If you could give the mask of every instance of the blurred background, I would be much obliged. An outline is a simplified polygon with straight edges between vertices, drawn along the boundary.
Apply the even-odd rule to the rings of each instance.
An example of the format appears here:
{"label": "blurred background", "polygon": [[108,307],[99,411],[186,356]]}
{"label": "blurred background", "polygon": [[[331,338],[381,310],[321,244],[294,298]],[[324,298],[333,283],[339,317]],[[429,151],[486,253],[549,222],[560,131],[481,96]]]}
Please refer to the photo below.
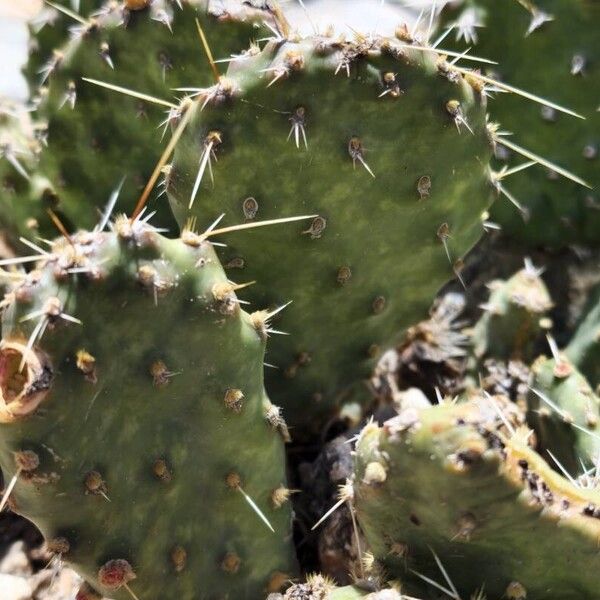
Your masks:
{"label": "blurred background", "polygon": [[42,6],[42,0],[0,0],[0,58],[0,94],[15,100],[25,100],[27,96],[26,83],[20,72],[21,66],[27,59],[28,37],[26,22],[38,14]]}

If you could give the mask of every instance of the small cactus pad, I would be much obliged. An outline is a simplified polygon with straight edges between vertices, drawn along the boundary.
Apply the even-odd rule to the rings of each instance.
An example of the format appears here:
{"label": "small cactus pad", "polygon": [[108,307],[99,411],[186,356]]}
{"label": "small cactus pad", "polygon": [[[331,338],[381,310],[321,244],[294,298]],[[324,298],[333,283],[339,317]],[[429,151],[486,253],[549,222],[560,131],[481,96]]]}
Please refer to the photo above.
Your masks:
{"label": "small cactus pad", "polygon": [[[489,598],[512,598],[508,591],[518,588],[526,593],[517,597],[576,599],[596,597],[599,582],[600,492],[580,489],[556,473],[526,443],[527,432],[514,427],[506,416],[499,418],[502,408],[500,399],[494,398],[495,406],[486,398],[455,405],[441,405],[418,412],[411,409],[388,421],[380,428],[370,424],[362,433],[357,446],[355,500],[358,518],[371,550],[388,576],[422,582],[422,576],[438,582],[448,589],[457,591],[451,597],[466,597],[483,586]],[[446,582],[440,571],[440,563],[449,578]],[[562,560],[556,560],[558,550]]]}
{"label": "small cactus pad", "polygon": [[578,326],[576,331],[565,350],[565,354],[588,379],[589,383],[596,389],[600,389],[600,288],[597,288],[592,295],[583,319]]}
{"label": "small cactus pad", "polygon": [[532,360],[533,345],[543,329],[545,315],[552,306],[550,295],[540,275],[540,270],[536,269],[530,262],[526,260],[526,266],[506,281],[496,280],[488,285],[491,292],[488,302],[482,306],[484,313],[475,326],[472,335],[473,352],[478,361],[490,356],[496,359],[511,359]]}
{"label": "small cactus pad", "polygon": [[[501,185],[525,208],[525,217],[505,198],[493,206],[492,217],[508,235],[530,246],[544,245],[562,247],[572,243],[600,244],[600,114],[597,110],[600,91],[600,3],[594,0],[463,0],[452,4],[442,25],[454,24],[457,37],[462,39],[455,49],[461,51],[468,45],[474,54],[498,61],[499,65],[485,66],[485,73],[576,112],[582,119],[565,114],[551,107],[532,103],[525,105],[511,94],[499,94],[489,103],[489,111],[493,119],[502,123],[503,129],[517,134],[519,144],[560,166],[586,181],[592,189],[576,184],[547,169],[527,169],[501,180]],[[512,168],[528,160],[514,153],[504,154],[501,158]]]}
{"label": "small cactus pad", "polygon": [[50,545],[100,593],[115,600],[129,599],[132,591],[139,599],[232,598],[255,600],[268,590],[273,578],[293,575],[290,504],[273,504],[273,492],[285,485],[285,464],[281,431],[286,428],[277,410],[266,397],[262,378],[265,341],[255,331],[249,315],[243,312],[209,242],[196,238],[167,240],[142,221],[118,217],[111,232],[81,232],[55,242],[33,270],[11,286],[4,300],[3,338],[0,350],[0,461],[5,481],[17,481],[9,500],[13,509],[37,524]]}
{"label": "small cactus pad", "polygon": [[192,216],[207,224],[224,212],[226,225],[298,215],[313,215],[293,229],[265,228],[243,237],[228,235],[223,263],[257,283],[247,295],[256,304],[276,307],[292,302],[273,324],[290,335],[274,335],[267,360],[279,368],[268,372],[268,392],[283,403],[292,426],[315,427],[343,401],[343,389],[367,377],[381,351],[425,313],[432,296],[461,266],[460,260],[482,234],[481,215],[488,202],[486,167],[492,146],[479,94],[436,53],[412,49],[405,40],[357,36],[354,41],[317,37],[269,43],[260,54],[232,62],[226,76],[193,103],[190,123],[176,148],[167,191],[180,226]]}
{"label": "small cactus pad", "polygon": [[[582,465],[590,469],[600,458],[600,400],[586,379],[563,353],[557,359],[541,357],[536,360],[532,367],[534,378],[527,400],[528,408],[528,422],[535,429],[540,451],[550,451],[561,465],[573,476],[582,471]],[[547,459],[552,464],[553,460]]]}
{"label": "small cactus pad", "polygon": [[[173,89],[192,85],[205,88],[212,80],[212,72],[204,55],[195,20],[201,23],[217,58],[246,49],[264,21],[273,21],[269,9],[250,6],[239,0],[190,0],[177,3],[166,0],[141,3],[138,9],[127,7],[136,3],[107,0],[90,16],[77,21],[62,13],[60,19],[70,22],[70,39],[52,51],[31,83],[35,90],[40,84],[37,116],[47,127],[47,150],[41,154],[40,169],[54,184],[61,218],[69,228],[90,227],[96,222],[99,210],[106,204],[113,189],[125,178],[119,208],[129,212],[150,176],[168,138],[165,134],[173,109]],[[155,223],[176,230],[166,199],[152,202],[151,207],[158,212]],[[138,97],[117,92],[85,79],[126,89]],[[154,103],[148,96],[160,100]]]}

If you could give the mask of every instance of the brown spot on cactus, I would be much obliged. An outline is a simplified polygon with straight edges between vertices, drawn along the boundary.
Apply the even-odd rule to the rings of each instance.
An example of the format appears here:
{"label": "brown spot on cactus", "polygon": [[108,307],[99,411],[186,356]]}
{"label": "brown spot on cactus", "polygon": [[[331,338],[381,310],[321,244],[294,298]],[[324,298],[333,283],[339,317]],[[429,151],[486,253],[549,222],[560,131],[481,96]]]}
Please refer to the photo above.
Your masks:
{"label": "brown spot on cactus", "polygon": [[268,327],[267,323],[268,311],[264,310],[259,310],[261,311],[256,311],[250,314],[250,318],[252,325],[258,334],[261,340],[265,341],[268,336],[267,327]]}
{"label": "brown spot on cactus", "polygon": [[236,413],[241,413],[243,406],[244,395],[241,390],[237,389],[228,389],[225,394],[223,401],[226,408]]}
{"label": "brown spot on cactus", "polygon": [[84,483],[85,487],[87,493],[100,495],[104,495],[107,491],[107,487],[105,482],[101,474],[97,471],[94,470],[87,473],[85,477]]}
{"label": "brown spot on cactus", "polygon": [[259,207],[258,203],[254,197],[248,197],[243,201],[242,206],[244,215],[247,220],[250,220],[255,218],[258,211]]}
{"label": "brown spot on cactus", "polygon": [[151,365],[150,369],[150,373],[153,379],[153,385],[158,388],[168,385],[173,374],[174,373],[170,372],[165,363],[161,360],[155,360]]}
{"label": "brown spot on cactus", "polygon": [[181,572],[185,569],[187,562],[187,552],[183,546],[177,545],[171,551],[170,555],[171,561],[176,572]]}
{"label": "brown spot on cactus", "polygon": [[95,384],[97,381],[96,364],[96,360],[90,353],[83,349],[77,351],[76,358],[76,365],[78,369],[84,373],[86,379],[91,383]]}
{"label": "brown spot on cactus", "polygon": [[338,269],[336,279],[339,285],[345,285],[350,279],[352,275],[351,268],[347,266],[343,266]]}
{"label": "brown spot on cactus", "polygon": [[225,268],[230,268],[243,269],[245,264],[244,258],[240,257],[234,257],[225,264]]}
{"label": "brown spot on cactus", "polygon": [[230,472],[226,477],[225,481],[227,486],[228,487],[233,490],[238,490],[241,486],[241,478],[238,473],[234,472]]}
{"label": "brown spot on cactus", "polygon": [[527,596],[527,592],[524,586],[520,582],[514,581],[507,586],[506,590],[505,595],[508,600],[526,600]]}
{"label": "brown spot on cactus", "polygon": [[365,160],[365,151],[361,140],[358,136],[354,136],[349,139],[348,145],[348,152],[353,162],[353,166],[356,167],[357,160],[367,171],[374,179],[375,176],[368,165]]}
{"label": "brown spot on cactus", "polygon": [[165,459],[163,458],[157,458],[153,464],[152,469],[154,475],[160,480],[166,483],[170,482],[172,478],[172,473]]}
{"label": "brown spot on cactus", "polygon": [[19,471],[30,472],[35,471],[39,467],[40,461],[39,456],[34,452],[30,450],[24,450],[22,451],[18,451],[14,453],[14,461],[16,466]]}
{"label": "brown spot on cactus", "polygon": [[320,216],[316,216],[313,220],[310,226],[307,230],[303,231],[304,234],[310,235],[311,239],[317,239],[321,237],[323,233],[327,226],[327,220]]}
{"label": "brown spot on cactus", "polygon": [[382,78],[382,82],[384,90],[380,95],[380,97],[389,96],[393,98],[397,98],[404,93],[397,80],[396,74],[390,71],[383,73]]}
{"label": "brown spot on cactus", "polygon": [[390,546],[390,553],[398,557],[403,558],[407,558],[409,550],[408,545],[401,542],[393,542]]}
{"label": "brown spot on cactus", "polygon": [[10,423],[33,413],[46,397],[52,384],[53,373],[49,358],[40,351],[28,348],[26,344],[16,341],[5,341],[0,348],[0,423]]}
{"label": "brown spot on cactus", "polygon": [[157,275],[156,269],[155,269],[150,265],[146,264],[142,265],[138,268],[138,278],[140,282],[143,286],[150,287],[154,285],[155,279]]}
{"label": "brown spot on cactus", "polygon": [[53,554],[63,555],[68,553],[70,549],[70,543],[67,538],[63,537],[55,537],[57,538],[52,538],[46,541],[46,547],[48,551]]}
{"label": "brown spot on cactus", "polygon": [[431,190],[431,178],[427,175],[425,175],[420,177],[417,183],[417,191],[421,200],[429,198]]}
{"label": "brown spot on cactus", "polygon": [[385,309],[386,305],[386,300],[384,296],[378,296],[373,300],[372,305],[372,310],[374,315],[380,314]]}
{"label": "brown spot on cactus", "polygon": [[98,571],[98,580],[102,586],[110,590],[117,590],[122,587],[127,586],[128,583],[136,578],[135,572],[128,561],[124,559],[112,559],[105,563]]}
{"label": "brown spot on cactus", "polygon": [[221,566],[222,570],[229,574],[233,574],[237,573],[239,569],[241,564],[241,560],[239,556],[234,552],[226,553],[221,562]]}

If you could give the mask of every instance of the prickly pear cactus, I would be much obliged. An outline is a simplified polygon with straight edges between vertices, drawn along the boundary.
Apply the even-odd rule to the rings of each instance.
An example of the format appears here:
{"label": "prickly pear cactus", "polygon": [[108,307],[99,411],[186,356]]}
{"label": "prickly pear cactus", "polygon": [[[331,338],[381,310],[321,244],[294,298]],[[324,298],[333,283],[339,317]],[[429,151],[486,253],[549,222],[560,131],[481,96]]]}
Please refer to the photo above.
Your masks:
{"label": "prickly pear cactus", "polygon": [[[11,508],[37,524],[52,549],[84,576],[93,590],[116,600],[131,598],[259,598],[290,577],[294,568],[290,533],[291,514],[286,487],[282,435],[287,435],[284,422],[265,394],[262,377],[265,340],[258,334],[250,316],[243,311],[208,241],[188,233],[183,239],[167,240],[142,221],[119,217],[112,233],[80,231],[68,240],[58,239],[30,272],[12,285],[4,300],[3,337],[0,352],[0,462],[6,483],[15,477]],[[95,597],[87,587],[85,598]]]}
{"label": "prickly pear cactus", "polygon": [[527,260],[524,268],[506,281],[498,280],[491,282],[488,286],[491,291],[488,302],[482,306],[484,313],[475,326],[472,333],[473,352],[478,361],[487,356],[505,360],[513,358],[528,360],[532,358],[533,346],[543,330],[544,317],[553,305],[548,291],[540,276],[541,270],[537,269]]}
{"label": "prickly pear cactus", "polygon": [[[590,189],[558,176],[553,171],[526,169],[502,180],[503,187],[524,206],[528,215],[526,219],[506,200],[495,203],[491,218],[498,222],[507,234],[529,245],[565,246],[570,243],[600,243],[600,197],[597,192],[600,185],[600,114],[597,110],[600,93],[600,4],[593,0],[465,0],[447,14],[444,25],[454,24],[457,38],[462,38],[459,49],[467,45],[473,47],[473,53],[500,62],[485,70],[506,82],[567,107],[583,117],[578,119],[562,114],[550,107],[522,106],[514,96],[499,94],[489,105],[490,114],[507,130],[519,133],[520,142],[536,153],[567,169],[589,183]],[[522,157],[514,155],[508,158],[508,164],[513,167],[524,162]]]}
{"label": "prickly pear cactus", "polygon": [[584,318],[579,325],[576,331],[565,350],[565,354],[587,378],[592,386],[597,389],[600,384],[600,287],[593,294]]}
{"label": "prickly pear cactus", "polygon": [[29,55],[27,63],[23,69],[24,75],[31,85],[33,91],[39,86],[40,71],[54,50],[59,48],[67,42],[69,34],[69,29],[77,22],[71,17],[65,19],[65,9],[71,13],[85,19],[90,17],[106,0],[57,0],[51,4],[45,2],[30,20],[28,26],[30,35],[29,46]]}
{"label": "prickly pear cactus", "polygon": [[38,131],[25,108],[16,103],[0,97],[0,224],[2,241],[14,251],[17,246],[19,235],[25,235],[37,230],[40,217],[48,218],[44,211],[52,206],[52,199],[47,182],[37,172],[38,156],[42,149],[42,143],[38,136]]}
{"label": "prickly pear cactus", "polygon": [[[106,0],[87,18],[60,15],[70,25],[70,37],[46,57],[40,68],[29,68],[32,89],[38,93],[38,119],[47,124],[47,149],[41,156],[39,169],[54,183],[60,217],[68,228],[92,227],[114,188],[125,178],[119,208],[129,211],[148,180],[168,138],[164,135],[171,118],[175,118],[177,106],[173,101],[174,89],[191,85],[203,87],[209,85],[212,74],[203,52],[195,20],[200,21],[217,59],[247,49],[253,38],[260,35],[259,24],[274,21],[269,9],[250,6],[239,0],[216,2],[209,0],[190,0],[178,3],[167,0],[129,0],[122,2]],[[149,206],[158,213],[154,222],[172,230],[177,230],[165,199],[153,200]],[[117,93],[89,80],[127,89],[131,95]],[[130,199],[131,205],[124,204],[126,197]]]}
{"label": "prickly pear cactus", "polygon": [[[518,430],[513,434],[498,417],[499,404],[495,407],[483,400],[454,405],[442,405],[416,412],[402,413],[379,428],[371,424],[364,430],[358,443],[354,497],[360,524],[375,556],[390,577],[402,577],[403,581],[431,579],[447,590],[450,597],[466,597],[484,584],[485,594],[491,598],[593,598],[597,592],[597,569],[600,565],[597,543],[600,532],[600,497],[598,491],[578,488],[552,470],[525,442],[526,431]],[[565,560],[556,562],[556,548],[560,548]]]}
{"label": "prickly pear cactus", "polygon": [[539,357],[534,363],[532,369],[534,377],[527,400],[528,408],[528,421],[535,431],[541,450],[551,452],[554,457],[551,462],[557,462],[573,476],[595,464],[600,458],[600,399],[594,392],[586,379],[563,353],[556,358]]}
{"label": "prickly pear cactus", "polygon": [[274,335],[267,359],[278,368],[268,372],[268,391],[283,404],[298,436],[308,426],[318,428],[323,418],[343,402],[347,391],[368,376],[380,352],[423,314],[437,289],[460,269],[461,259],[482,233],[480,216],[488,201],[486,167],[491,142],[479,93],[435,53],[413,50],[403,40],[358,36],[353,42],[321,37],[269,43],[259,55],[232,62],[226,75],[191,107],[190,123],[177,146],[166,189],[177,219],[183,225],[192,215],[204,224],[224,213],[223,224],[229,225],[301,214],[313,215],[310,223],[298,225],[292,233],[263,229],[243,238],[228,236],[223,263],[258,284],[249,289],[249,298],[258,305],[280,306],[291,301],[273,326],[291,335]]}

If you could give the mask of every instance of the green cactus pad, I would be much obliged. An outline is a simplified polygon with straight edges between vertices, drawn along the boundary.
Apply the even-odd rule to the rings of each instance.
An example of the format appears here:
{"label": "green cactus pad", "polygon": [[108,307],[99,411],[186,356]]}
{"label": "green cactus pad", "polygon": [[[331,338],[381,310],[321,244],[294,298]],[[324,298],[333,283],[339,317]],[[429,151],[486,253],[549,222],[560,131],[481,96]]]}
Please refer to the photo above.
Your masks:
{"label": "green cactus pad", "polygon": [[55,207],[52,187],[46,179],[38,173],[37,168],[39,155],[43,147],[43,134],[32,120],[29,113],[25,107],[0,96],[0,225],[2,241],[7,245],[10,251],[16,251],[19,235],[29,235],[38,230],[40,218],[49,220],[46,209]]}
{"label": "green cactus pad", "polygon": [[191,120],[176,149],[167,191],[180,226],[192,216],[206,226],[223,212],[226,225],[298,215],[314,215],[294,229],[263,228],[241,238],[232,233],[222,254],[224,264],[238,267],[246,280],[258,280],[246,296],[255,304],[276,307],[292,301],[273,326],[291,335],[273,335],[267,360],[279,368],[268,372],[268,392],[282,404],[298,436],[308,427],[315,428],[344,401],[344,392],[368,376],[379,353],[426,312],[431,298],[460,265],[460,259],[482,234],[481,215],[488,202],[486,167],[490,152],[489,134],[478,94],[437,55],[412,49],[397,39],[361,38],[353,43],[320,37],[269,43],[261,54],[233,62],[226,76],[193,105]]}
{"label": "green cactus pad", "polygon": [[[523,105],[518,98],[509,94],[499,94],[488,104],[492,118],[502,123],[503,129],[516,133],[520,144],[587,181],[591,190],[543,169],[528,169],[502,180],[503,185],[530,213],[526,220],[506,198],[494,205],[492,217],[508,235],[530,246],[544,245],[562,247],[571,243],[600,244],[600,114],[597,110],[600,91],[600,3],[590,0],[464,0],[455,11],[450,9],[443,24],[457,23],[457,37],[463,37],[477,55],[496,60],[499,64],[484,70],[503,81],[573,110],[585,119],[579,119],[534,103]],[[523,163],[526,159],[515,154],[507,161],[511,167]],[[463,50],[465,40],[457,48]],[[476,28],[468,24],[479,23]]]}
{"label": "green cactus pad", "polygon": [[[35,81],[45,84],[39,91],[38,119],[47,124],[47,149],[40,157],[40,171],[54,184],[60,217],[70,230],[93,226],[113,190],[125,176],[119,208],[129,212],[150,176],[169,138],[164,135],[167,124],[176,88],[188,86],[209,86],[213,76],[201,44],[195,19],[201,23],[216,58],[228,57],[231,53],[246,49],[254,37],[260,36],[263,21],[274,21],[268,8],[255,8],[237,0],[222,3],[209,0],[181,1],[182,9],[169,0],[157,0],[140,10],[127,10],[127,3],[106,2],[90,17],[79,22],[61,14],[70,26],[71,38],[47,56]],[[155,222],[159,225],[177,231],[165,197],[150,202],[151,209],[157,211]],[[163,105],[122,94],[82,79],[91,79],[159,98]]]}
{"label": "green cactus pad", "polygon": [[262,371],[265,344],[240,306],[209,243],[198,238],[167,240],[141,221],[119,217],[112,233],[82,232],[54,242],[50,252],[23,280],[13,285],[5,297],[0,365],[0,462],[6,483],[16,474],[16,486],[10,498],[12,508],[37,525],[52,548],[103,595],[118,600],[130,599],[126,584],[140,599],[231,598],[254,600],[294,574],[290,509],[285,486],[285,462],[280,431],[286,426],[264,392]]}
{"label": "green cactus pad", "polygon": [[487,285],[491,291],[488,302],[482,306],[485,312],[476,324],[472,333],[473,352],[478,361],[488,356],[504,360],[511,359],[532,360],[533,345],[543,329],[543,318],[552,305],[550,295],[540,275],[540,271],[527,260],[525,268],[518,272],[506,281],[496,280]]}
{"label": "green cactus pad", "polygon": [[[511,434],[498,418],[499,405],[494,407],[482,400],[456,405],[442,405],[416,412],[406,412],[378,427],[370,425],[363,431],[357,446],[355,501],[360,523],[372,552],[390,577],[423,582],[417,574],[436,581],[448,589],[449,585],[442,576],[437,560],[442,564],[459,595],[466,597],[483,584],[486,596],[493,598],[595,598],[599,585],[600,492],[576,487],[553,471],[525,442],[526,432]],[[518,588],[521,596],[513,595]]]}
{"label": "green cactus pad", "polygon": [[582,471],[582,463],[588,468],[595,465],[600,456],[600,399],[594,392],[586,379],[569,360],[565,355],[560,355],[559,359],[540,357],[533,365],[534,380],[527,400],[528,408],[528,421],[535,431],[541,449],[550,451],[567,471],[574,476]]}
{"label": "green cactus pad", "polygon": [[582,321],[578,326],[576,331],[565,350],[565,354],[587,378],[590,383],[594,388],[599,389],[600,383],[600,288],[595,290],[588,304],[588,308]]}

